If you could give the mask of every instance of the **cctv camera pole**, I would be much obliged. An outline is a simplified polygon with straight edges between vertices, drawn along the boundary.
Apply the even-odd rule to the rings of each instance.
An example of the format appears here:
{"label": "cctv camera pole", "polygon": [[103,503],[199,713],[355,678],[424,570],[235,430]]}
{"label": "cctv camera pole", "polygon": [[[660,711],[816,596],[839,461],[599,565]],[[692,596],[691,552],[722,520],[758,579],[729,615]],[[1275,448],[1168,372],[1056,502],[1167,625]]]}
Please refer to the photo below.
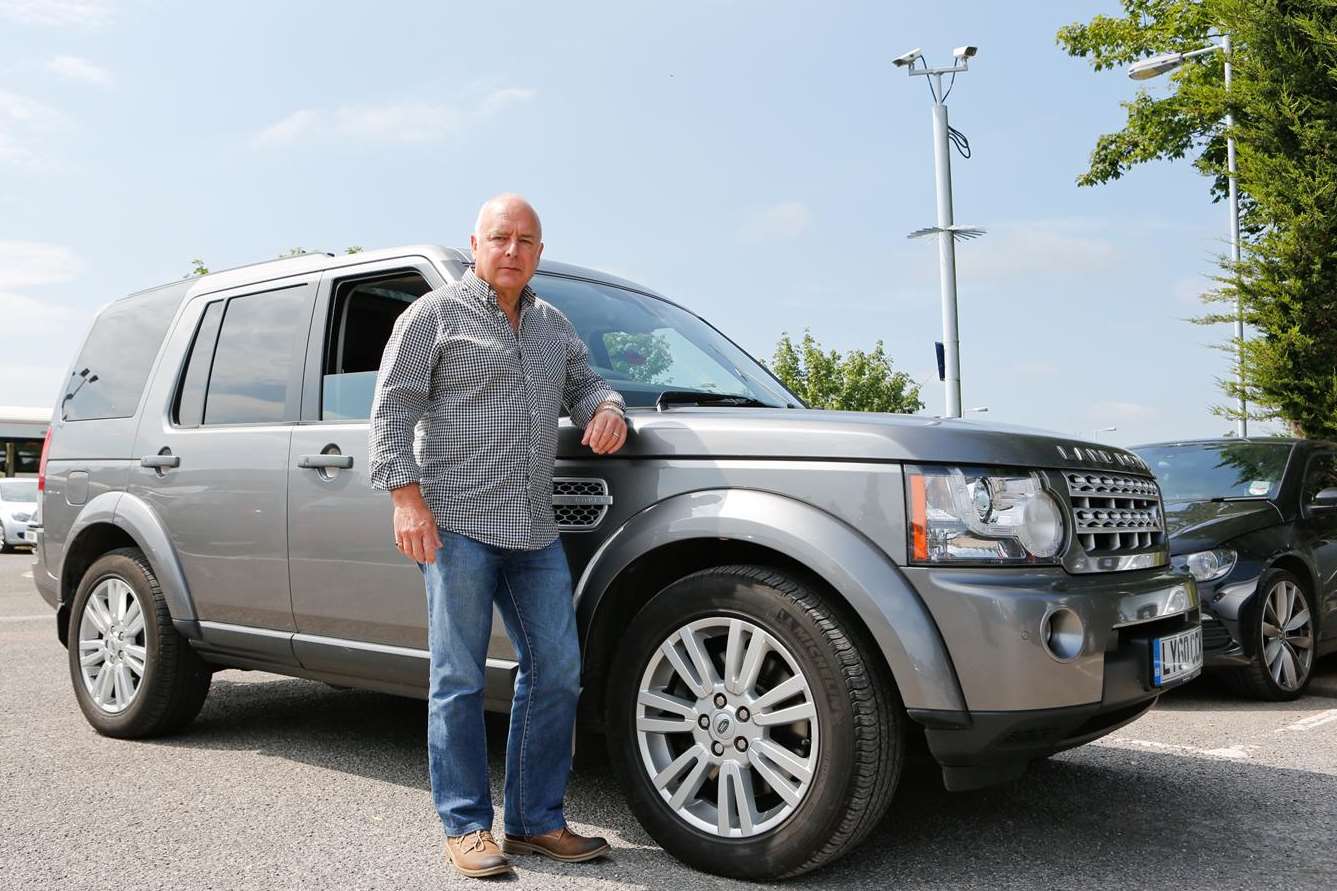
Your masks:
{"label": "cctv camera pole", "polygon": [[954,75],[968,70],[968,59],[976,53],[976,47],[966,46],[953,51],[957,62],[952,68],[929,68],[917,49],[894,60],[897,66],[906,67],[910,76],[924,75],[930,78],[930,90],[934,100],[932,113],[937,204],[937,226],[915,231],[910,238],[936,233],[939,240],[940,280],[944,360],[943,364],[947,417],[962,418],[955,247],[955,238],[972,238],[984,234],[980,228],[955,226],[953,212],[948,117],[942,80],[944,74]]}
{"label": "cctv camera pole", "polygon": [[962,417],[955,249],[952,227],[954,223],[949,145],[949,132],[947,108],[942,99],[941,74],[935,75],[934,105],[932,111],[937,204],[937,221],[939,244],[941,304],[945,366],[946,417]]}

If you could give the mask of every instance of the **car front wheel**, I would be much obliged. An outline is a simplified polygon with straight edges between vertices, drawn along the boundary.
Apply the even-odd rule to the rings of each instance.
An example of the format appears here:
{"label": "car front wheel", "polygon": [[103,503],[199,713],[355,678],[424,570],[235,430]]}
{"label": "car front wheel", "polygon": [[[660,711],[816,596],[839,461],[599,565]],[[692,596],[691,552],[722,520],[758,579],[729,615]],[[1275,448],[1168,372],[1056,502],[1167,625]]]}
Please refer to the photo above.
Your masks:
{"label": "car front wheel", "polygon": [[1237,691],[1257,699],[1275,701],[1293,700],[1301,696],[1312,675],[1316,624],[1307,587],[1300,578],[1285,570],[1271,570],[1260,579],[1258,600],[1249,611],[1242,625],[1242,633],[1250,636],[1253,654],[1252,662],[1248,667],[1230,671],[1225,677]]}
{"label": "car front wheel", "polygon": [[154,571],[141,551],[125,547],[104,554],[84,573],[71,608],[68,641],[69,665],[76,698],[88,722],[101,734],[121,738],[140,738],[165,734],[181,729],[199,713],[211,684],[211,670],[176,632]]}
{"label": "car front wheel", "polygon": [[731,877],[760,880],[792,876],[827,864],[858,844],[883,815],[894,791],[904,753],[902,708],[892,684],[847,619],[808,581],[760,566],[724,566],[692,574],[660,592],[634,618],[619,649],[608,687],[610,751],[639,821],[670,854],[698,869]]}

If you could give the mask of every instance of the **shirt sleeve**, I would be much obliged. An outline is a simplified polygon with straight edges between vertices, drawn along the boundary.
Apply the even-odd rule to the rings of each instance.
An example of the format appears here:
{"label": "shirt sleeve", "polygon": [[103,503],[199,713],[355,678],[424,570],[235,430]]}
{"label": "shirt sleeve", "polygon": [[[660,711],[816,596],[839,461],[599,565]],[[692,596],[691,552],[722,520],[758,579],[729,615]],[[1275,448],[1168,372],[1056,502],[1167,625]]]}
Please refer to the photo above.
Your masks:
{"label": "shirt sleeve", "polygon": [[369,441],[369,477],[373,488],[391,490],[419,480],[422,472],[414,455],[414,436],[417,423],[429,406],[431,382],[441,343],[439,317],[426,299],[418,299],[397,319],[383,353],[371,410]]}
{"label": "shirt sleeve", "polygon": [[563,401],[574,424],[582,428],[589,424],[598,405],[606,401],[613,402],[625,410],[625,401],[621,394],[614,390],[590,367],[588,348],[568,321],[564,320],[567,359]]}

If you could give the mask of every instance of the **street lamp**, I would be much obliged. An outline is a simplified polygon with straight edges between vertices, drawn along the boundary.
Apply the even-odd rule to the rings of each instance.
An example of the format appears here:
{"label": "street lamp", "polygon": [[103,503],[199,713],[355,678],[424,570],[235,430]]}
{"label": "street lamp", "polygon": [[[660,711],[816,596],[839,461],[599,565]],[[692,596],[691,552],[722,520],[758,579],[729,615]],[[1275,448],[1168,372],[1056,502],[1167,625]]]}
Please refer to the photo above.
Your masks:
{"label": "street lamp", "polygon": [[[1229,35],[1223,35],[1221,44],[1213,44],[1190,52],[1161,54],[1133,63],[1128,70],[1129,77],[1135,80],[1146,80],[1176,69],[1186,61],[1220,51],[1224,54],[1224,72],[1225,86],[1228,96],[1232,81],[1231,40]],[[1229,207],[1229,230],[1233,268],[1237,268],[1240,261],[1239,208],[1237,185],[1236,145],[1233,133],[1233,114],[1226,112]],[[1239,438],[1247,437],[1247,404],[1244,396],[1243,355],[1244,329],[1242,303],[1237,292],[1237,317],[1235,327],[1237,350],[1236,376],[1239,389],[1237,431]]]}
{"label": "street lamp", "polygon": [[990,410],[989,406],[979,406],[968,409],[968,411],[979,413],[986,413]]}
{"label": "street lamp", "polygon": [[[964,157],[968,157],[968,144],[960,133],[949,126],[945,101],[957,74],[968,70],[968,60],[977,54],[978,47],[967,45],[954,49],[955,64],[949,68],[929,68],[918,47],[892,60],[896,66],[906,68],[909,76],[926,76],[934,101],[933,112],[934,158],[937,192],[937,225],[917,230],[908,237],[915,238],[935,234],[939,236],[940,271],[944,356],[943,366],[946,397],[946,417],[962,417],[955,256],[954,243],[957,238],[968,239],[984,234],[978,227],[956,226],[953,221],[949,140],[956,142]],[[949,74],[951,78],[944,92],[942,77]]]}

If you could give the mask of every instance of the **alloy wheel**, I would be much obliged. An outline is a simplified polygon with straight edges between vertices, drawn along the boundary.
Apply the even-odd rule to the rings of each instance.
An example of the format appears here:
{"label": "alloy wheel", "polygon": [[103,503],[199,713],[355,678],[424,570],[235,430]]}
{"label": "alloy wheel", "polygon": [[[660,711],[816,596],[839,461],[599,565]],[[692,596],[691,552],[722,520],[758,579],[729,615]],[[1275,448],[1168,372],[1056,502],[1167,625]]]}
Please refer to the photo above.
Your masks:
{"label": "alloy wheel", "polygon": [[676,816],[696,829],[724,838],[750,838],[778,827],[798,808],[812,787],[819,751],[817,710],[812,690],[796,659],[778,638],[757,625],[742,618],[719,616],[692,621],[671,633],[653,654],[639,684],[635,718],[640,754],[651,783]]}
{"label": "alloy wheel", "polygon": [[79,663],[85,688],[93,702],[102,711],[112,714],[123,712],[134,700],[143,681],[146,661],[145,619],[142,607],[131,586],[121,578],[111,576],[100,581],[90,593],[83,608],[78,635]]}
{"label": "alloy wheel", "polygon": [[1281,579],[1269,590],[1263,604],[1261,626],[1262,660],[1273,680],[1281,689],[1290,692],[1300,689],[1308,678],[1313,658],[1313,623],[1308,604],[1302,589],[1291,580]]}

